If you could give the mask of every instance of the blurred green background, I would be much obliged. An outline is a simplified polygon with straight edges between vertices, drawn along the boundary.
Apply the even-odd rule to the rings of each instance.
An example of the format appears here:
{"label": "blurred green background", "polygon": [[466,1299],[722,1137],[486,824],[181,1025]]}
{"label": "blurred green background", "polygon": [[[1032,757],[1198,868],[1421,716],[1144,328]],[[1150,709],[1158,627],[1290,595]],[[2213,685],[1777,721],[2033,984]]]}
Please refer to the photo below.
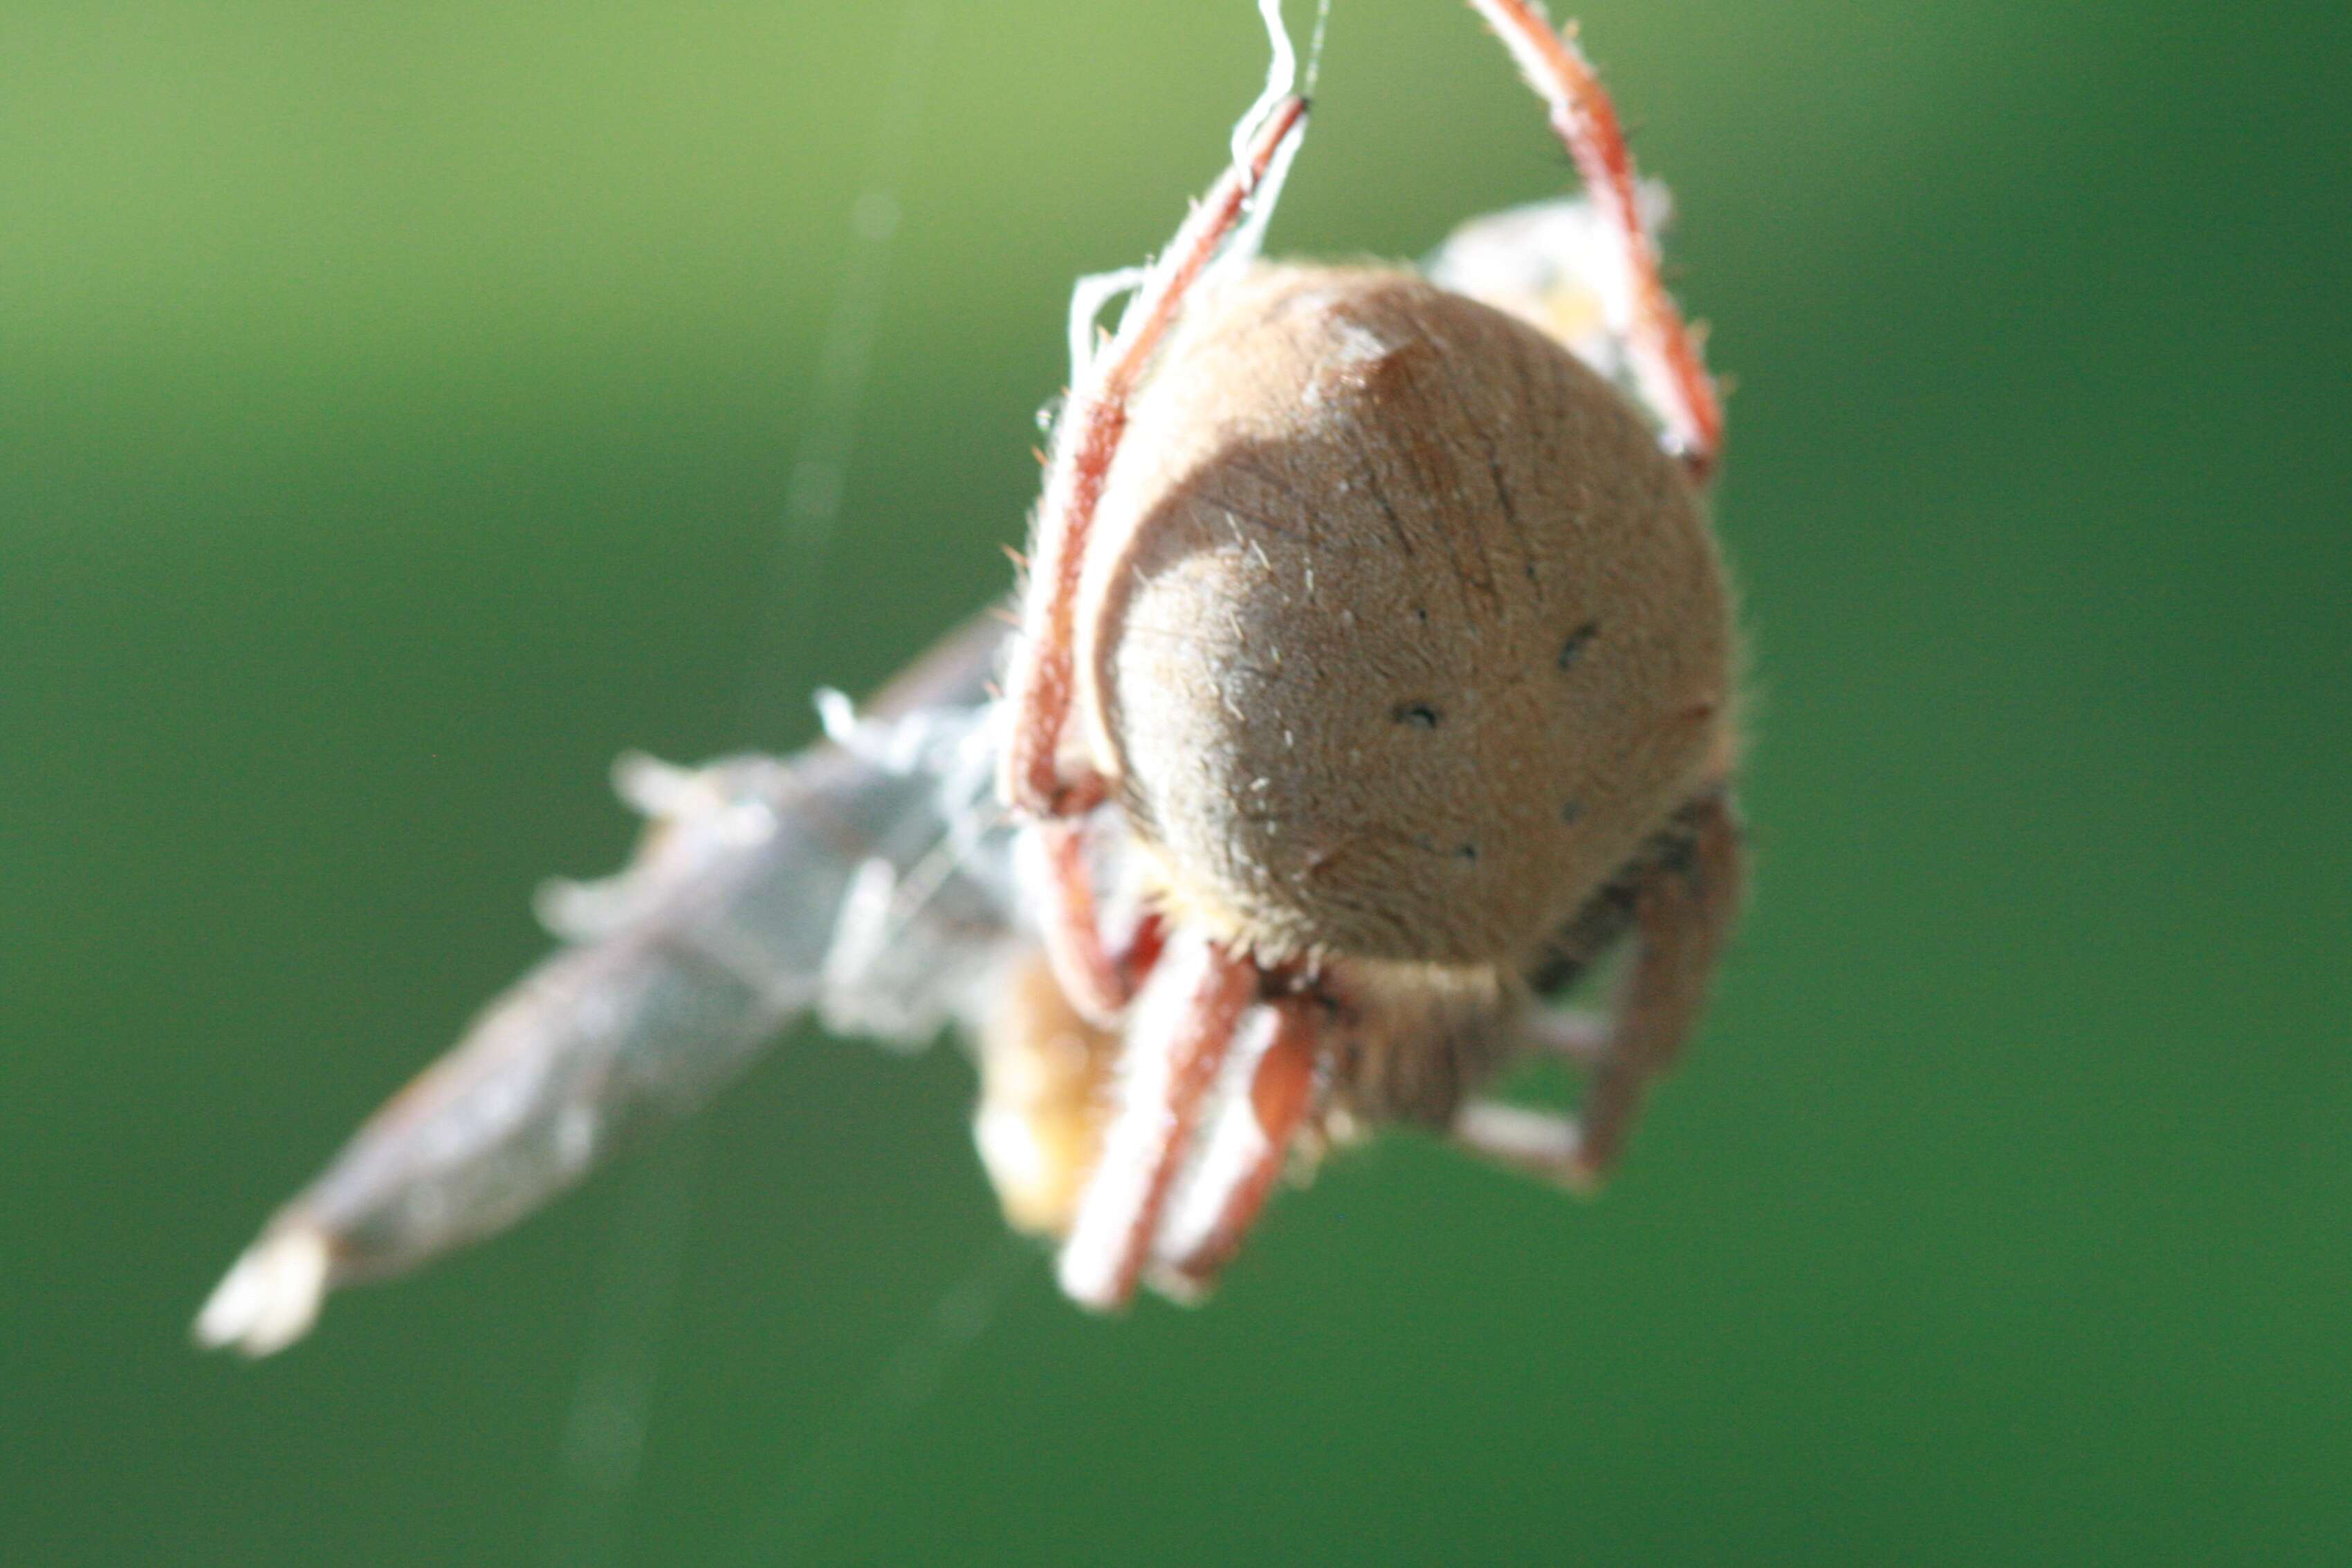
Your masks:
{"label": "blurred green background", "polygon": [[[0,1560],[10,1563],[2329,1563],[2352,1560],[2352,592],[2346,7],[1588,0],[1585,36],[1680,202],[1680,286],[1737,388],[1721,516],[1759,647],[1758,898],[1706,1036],[1607,1198],[1590,1207],[1399,1137],[1281,1203],[1214,1305],[1097,1322],[1058,1302],[1041,1256],[1006,1250],[965,1133],[965,1064],[796,1038],[682,1141],[427,1277],[338,1300],[313,1342],[257,1368],[190,1351],[185,1320],[255,1224],[543,944],[525,904],[537,878],[613,867],[632,832],[604,777],[625,746],[684,758],[809,737],[808,686],[866,687],[1006,582],[1073,275],[1139,256],[1213,170],[1264,58],[1242,0],[936,5],[910,75],[902,5],[7,5],[0,14]],[[1275,234],[1278,249],[1414,256],[1464,215],[1552,192],[1566,171],[1491,39],[1445,0],[1337,0],[1314,130]],[[857,416],[837,534],[794,542],[787,479],[833,402]],[[567,1428],[583,1382],[645,1392],[641,1476],[617,1496],[630,1446]],[[865,385],[824,362],[827,319],[863,287],[878,305]],[[877,188],[902,219],[885,245],[852,222]]]}

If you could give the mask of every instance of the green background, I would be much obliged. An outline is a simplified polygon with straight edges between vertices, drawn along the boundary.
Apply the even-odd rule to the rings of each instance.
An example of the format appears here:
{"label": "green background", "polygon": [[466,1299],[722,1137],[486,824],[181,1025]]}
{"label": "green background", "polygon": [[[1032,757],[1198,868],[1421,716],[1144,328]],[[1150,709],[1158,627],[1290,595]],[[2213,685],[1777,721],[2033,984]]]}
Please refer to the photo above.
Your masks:
{"label": "green background", "polygon": [[[2325,1563],[2352,1559],[2352,915],[2347,134],[2352,29],[2340,5],[1588,3],[1585,36],[1680,202],[1679,284],[1737,388],[1720,516],[1758,645],[1757,900],[1705,1036],[1607,1197],[1590,1207],[1400,1137],[1281,1202],[1218,1301],[1092,1322],[1055,1298],[1043,1258],[1005,1245],[965,1134],[966,1066],[797,1037],[685,1137],[512,1235],[415,1281],[338,1300],[313,1342],[258,1367],[190,1351],[185,1320],[257,1220],[543,945],[524,897],[541,875],[614,866],[632,831],[603,779],[625,746],[682,758],[806,738],[810,685],[866,686],[992,594],[1034,486],[1033,411],[1058,387],[1068,281],[1149,249],[1212,172],[1263,64],[1243,3],[942,5],[908,98],[900,5],[11,5],[0,14],[0,1560],[9,1563]],[[1444,0],[1338,0],[1314,130],[1275,234],[1281,250],[1418,256],[1461,216],[1553,191],[1566,169],[1491,39]],[[866,287],[879,305],[838,532],[821,546],[786,522],[793,455],[855,384],[824,364],[828,314]],[[644,1388],[643,1470],[570,1413],[588,1390]],[[854,203],[884,184],[904,217],[887,246],[855,237]]]}

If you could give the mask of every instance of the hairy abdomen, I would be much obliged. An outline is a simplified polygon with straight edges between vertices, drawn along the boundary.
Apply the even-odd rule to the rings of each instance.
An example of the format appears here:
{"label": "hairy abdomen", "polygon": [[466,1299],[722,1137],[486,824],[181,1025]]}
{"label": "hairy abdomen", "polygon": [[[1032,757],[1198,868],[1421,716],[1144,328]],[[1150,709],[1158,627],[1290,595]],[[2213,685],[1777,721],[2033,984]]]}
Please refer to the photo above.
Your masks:
{"label": "hairy abdomen", "polygon": [[1689,485],[1624,398],[1551,340],[1521,322],[1401,272],[1288,267],[1265,268],[1203,311],[1147,388],[1110,479],[1079,607],[1079,664],[1091,742],[1157,862],[1169,903],[1266,956],[1306,953],[1464,964],[1515,961],[1590,894],[1701,779],[1726,721],[1731,677],[1727,600],[1712,540]]}

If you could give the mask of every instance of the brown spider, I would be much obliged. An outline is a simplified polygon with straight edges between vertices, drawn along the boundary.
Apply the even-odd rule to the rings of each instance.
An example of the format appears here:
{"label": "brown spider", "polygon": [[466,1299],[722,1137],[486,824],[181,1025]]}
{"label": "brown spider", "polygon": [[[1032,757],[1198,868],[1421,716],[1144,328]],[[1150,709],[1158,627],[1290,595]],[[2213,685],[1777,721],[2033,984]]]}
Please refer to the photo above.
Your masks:
{"label": "brown spider", "polygon": [[[1255,262],[1255,230],[1307,123],[1304,99],[1273,90],[1235,132],[1236,159],[1147,270],[1108,343],[1080,360],[1052,449],[1006,688],[1011,718],[999,787],[1046,873],[1039,925],[1059,991],[1096,1039],[1118,1036],[1117,1107],[1089,1137],[1058,1270],[1064,1290],[1087,1306],[1118,1308],[1145,1278],[1176,1294],[1204,1289],[1243,1240],[1294,1148],[1360,1125],[1416,1121],[1487,1154],[1582,1186],[1615,1163],[1646,1090],[1690,1031],[1740,893],[1740,848],[1730,800],[1734,673],[1729,598],[1700,498],[1720,444],[1720,405],[1667,292],[1618,120],[1585,57],[1526,0],[1473,0],[1544,100],[1617,247],[1626,361],[1664,434],[1545,322],[1403,270]],[[1478,1097],[1498,1069],[1536,1051],[1588,1067],[1589,1092],[1574,1124]],[[1634,946],[1608,1022],[1564,1022],[1529,1003],[1624,936]],[[1096,840],[1108,833],[1141,873],[1146,915],[1110,936],[1097,909]],[[1099,297],[1081,289],[1073,335],[1082,342]],[[1244,1039],[1246,1083],[1215,1092]],[[1047,993],[1033,1030],[1068,1035]]]}

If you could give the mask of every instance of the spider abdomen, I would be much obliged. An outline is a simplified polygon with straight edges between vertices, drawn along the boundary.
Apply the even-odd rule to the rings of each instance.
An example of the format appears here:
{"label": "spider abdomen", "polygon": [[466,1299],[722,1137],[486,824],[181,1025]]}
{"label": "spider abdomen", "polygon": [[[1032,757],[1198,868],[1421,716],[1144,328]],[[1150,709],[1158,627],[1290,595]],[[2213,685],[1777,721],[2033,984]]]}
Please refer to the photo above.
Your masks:
{"label": "spider abdomen", "polygon": [[1153,857],[1171,905],[1265,956],[1318,954],[1456,963],[1512,962],[1602,882],[1717,763],[1732,683],[1728,599],[1706,518],[1678,466],[1618,392],[1535,328],[1406,273],[1378,269],[1266,267],[1201,308],[1147,386],[1108,478],[1079,597],[1077,663],[1088,742]]}

